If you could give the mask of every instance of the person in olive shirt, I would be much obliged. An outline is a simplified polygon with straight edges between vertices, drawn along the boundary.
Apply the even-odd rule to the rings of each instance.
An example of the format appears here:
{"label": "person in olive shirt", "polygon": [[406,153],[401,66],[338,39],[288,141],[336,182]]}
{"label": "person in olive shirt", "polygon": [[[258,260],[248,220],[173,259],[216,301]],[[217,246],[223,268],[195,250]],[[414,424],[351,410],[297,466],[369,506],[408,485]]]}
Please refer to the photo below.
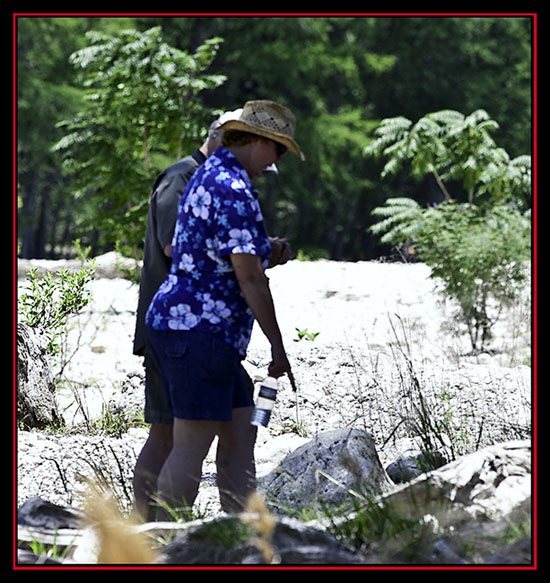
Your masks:
{"label": "person in olive shirt", "polygon": [[[171,245],[177,217],[178,202],[191,176],[221,144],[221,133],[216,129],[228,120],[238,118],[242,109],[225,113],[212,123],[206,141],[191,154],[164,170],[155,180],[150,199],[136,319],[133,354],[144,357],[145,381],[145,398],[144,419],[150,426],[149,434],[136,463],[133,480],[135,508],[143,518],[147,519],[155,502],[151,497],[156,490],[156,484],[159,472],[172,447],[173,418],[165,395],[160,376],[147,342],[145,315],[152,299],[171,267]],[[290,258],[290,248],[285,239],[271,238],[273,254],[270,266],[284,264]],[[275,167],[271,171],[277,172]]]}

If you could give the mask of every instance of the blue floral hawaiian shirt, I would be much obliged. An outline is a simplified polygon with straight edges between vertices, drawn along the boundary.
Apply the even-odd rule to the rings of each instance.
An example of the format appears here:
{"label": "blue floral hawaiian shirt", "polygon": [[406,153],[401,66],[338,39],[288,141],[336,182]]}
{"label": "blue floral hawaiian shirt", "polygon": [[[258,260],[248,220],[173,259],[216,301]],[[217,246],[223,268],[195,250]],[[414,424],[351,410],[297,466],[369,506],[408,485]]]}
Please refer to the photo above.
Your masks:
{"label": "blue floral hawaiian shirt", "polygon": [[189,182],[179,202],[177,221],[172,243],[172,268],[150,304],[146,318],[147,325],[157,330],[194,330],[221,335],[243,358],[246,354],[254,321],[254,317],[241,292],[228,255],[242,253],[258,255],[265,270],[269,261],[271,246],[265,229],[257,192],[253,187],[247,173],[235,156],[223,147],[216,150],[195,173]]}

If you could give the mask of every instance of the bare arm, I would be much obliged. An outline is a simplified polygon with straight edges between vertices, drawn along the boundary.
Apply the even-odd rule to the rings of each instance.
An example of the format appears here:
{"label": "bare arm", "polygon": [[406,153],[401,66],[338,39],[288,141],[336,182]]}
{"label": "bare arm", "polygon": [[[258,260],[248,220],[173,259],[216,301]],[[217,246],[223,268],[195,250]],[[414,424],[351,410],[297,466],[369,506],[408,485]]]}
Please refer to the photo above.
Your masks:
{"label": "bare arm", "polygon": [[277,378],[287,373],[294,387],[294,380],[284,347],[282,337],[276,317],[272,296],[269,288],[268,281],[263,271],[259,257],[251,254],[232,254],[230,257],[239,285],[247,303],[254,315],[263,332],[271,344],[272,354],[272,361],[268,373]]}

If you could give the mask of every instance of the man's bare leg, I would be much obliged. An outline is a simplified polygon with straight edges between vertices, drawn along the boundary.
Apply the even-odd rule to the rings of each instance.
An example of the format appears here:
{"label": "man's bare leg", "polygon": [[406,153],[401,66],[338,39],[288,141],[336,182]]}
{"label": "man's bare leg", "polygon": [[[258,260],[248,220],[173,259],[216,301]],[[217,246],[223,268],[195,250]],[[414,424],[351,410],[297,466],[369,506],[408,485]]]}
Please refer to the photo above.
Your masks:
{"label": "man's bare leg", "polygon": [[169,424],[151,424],[149,435],[138,458],[134,472],[133,483],[135,502],[135,508],[142,519],[148,521],[153,519],[153,508],[156,504],[155,499],[159,474],[172,449],[173,426]]}
{"label": "man's bare leg", "polygon": [[256,477],[254,451],[257,429],[250,424],[253,407],[244,407],[233,409],[231,422],[219,423],[217,454],[216,458],[217,470],[217,479],[222,509],[228,513],[242,511],[249,496],[256,489]]}
{"label": "man's bare leg", "polygon": [[[216,434],[218,423],[210,421],[194,421],[174,418],[173,447],[160,472],[158,482],[158,495],[159,499],[175,510],[184,508],[190,510],[197,495],[202,473],[202,465]],[[161,512],[162,517],[169,518],[166,512]]]}

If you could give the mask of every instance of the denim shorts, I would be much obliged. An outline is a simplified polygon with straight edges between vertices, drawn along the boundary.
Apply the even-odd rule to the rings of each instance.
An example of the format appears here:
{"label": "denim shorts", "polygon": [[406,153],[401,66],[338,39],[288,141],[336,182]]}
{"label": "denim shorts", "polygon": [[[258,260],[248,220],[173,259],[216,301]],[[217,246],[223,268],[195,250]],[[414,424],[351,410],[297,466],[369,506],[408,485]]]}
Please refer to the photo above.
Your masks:
{"label": "denim shorts", "polygon": [[240,356],[223,339],[213,334],[193,331],[160,331],[147,327],[149,343],[155,358],[172,415],[177,418],[191,420],[231,421],[233,408],[253,406],[251,381],[242,366]]}
{"label": "denim shorts", "polygon": [[145,395],[144,418],[145,422],[151,424],[164,424],[169,425],[173,424],[173,417],[164,389],[161,377],[154,357],[148,345],[145,350],[144,360],[145,378]]}

